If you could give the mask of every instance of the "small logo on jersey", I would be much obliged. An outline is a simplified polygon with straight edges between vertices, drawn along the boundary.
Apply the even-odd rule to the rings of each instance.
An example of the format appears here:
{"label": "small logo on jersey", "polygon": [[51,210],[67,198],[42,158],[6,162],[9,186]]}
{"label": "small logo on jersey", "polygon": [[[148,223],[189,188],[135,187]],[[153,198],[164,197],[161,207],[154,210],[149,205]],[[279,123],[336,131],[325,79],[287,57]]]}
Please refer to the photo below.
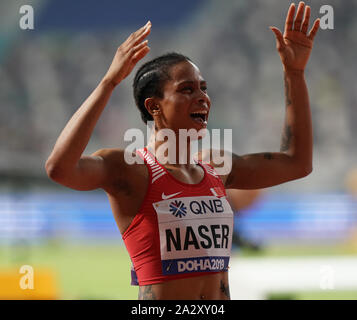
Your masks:
{"label": "small logo on jersey", "polygon": [[218,187],[213,187],[215,188],[210,188],[211,191],[214,196],[219,197],[217,198],[223,197],[225,196],[224,191],[223,192],[222,188]]}
{"label": "small logo on jersey", "polygon": [[181,191],[173,194],[167,195],[166,196],[163,192],[162,195],[162,199],[164,200],[169,199],[183,192]]}
{"label": "small logo on jersey", "polygon": [[170,207],[170,211],[174,216],[179,217],[181,218],[187,214],[187,209],[182,201],[180,201],[176,200],[176,201],[171,202],[169,206]]}

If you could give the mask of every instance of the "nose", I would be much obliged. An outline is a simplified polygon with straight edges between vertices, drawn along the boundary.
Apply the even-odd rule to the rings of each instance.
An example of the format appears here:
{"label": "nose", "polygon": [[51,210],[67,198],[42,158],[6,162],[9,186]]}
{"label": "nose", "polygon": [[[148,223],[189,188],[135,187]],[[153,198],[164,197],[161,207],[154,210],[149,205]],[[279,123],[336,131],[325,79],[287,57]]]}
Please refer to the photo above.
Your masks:
{"label": "nose", "polygon": [[203,104],[207,105],[208,109],[210,106],[210,98],[207,93],[202,90],[199,90],[199,95],[198,93],[197,101],[199,105],[205,105]]}

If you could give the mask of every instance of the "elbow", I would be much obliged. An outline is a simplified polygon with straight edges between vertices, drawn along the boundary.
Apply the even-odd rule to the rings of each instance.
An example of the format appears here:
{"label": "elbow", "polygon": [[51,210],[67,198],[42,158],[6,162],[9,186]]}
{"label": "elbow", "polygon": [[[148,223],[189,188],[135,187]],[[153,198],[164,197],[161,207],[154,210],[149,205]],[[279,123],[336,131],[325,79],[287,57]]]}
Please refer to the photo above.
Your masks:
{"label": "elbow", "polygon": [[45,169],[48,177],[52,180],[56,182],[59,182],[61,176],[63,176],[62,171],[59,166],[55,164],[49,160],[47,160],[45,165]]}
{"label": "elbow", "polygon": [[291,168],[291,172],[295,178],[296,179],[304,178],[305,177],[312,173],[313,169],[313,165],[312,158],[300,158],[292,157]]}
{"label": "elbow", "polygon": [[45,165],[45,169],[48,177],[52,180],[54,180],[55,177],[57,173],[55,172],[57,171],[55,166],[50,162],[48,161],[50,160],[47,160]]}
{"label": "elbow", "polygon": [[300,168],[299,173],[299,178],[303,178],[307,176],[313,171],[312,164],[310,165],[304,166]]}

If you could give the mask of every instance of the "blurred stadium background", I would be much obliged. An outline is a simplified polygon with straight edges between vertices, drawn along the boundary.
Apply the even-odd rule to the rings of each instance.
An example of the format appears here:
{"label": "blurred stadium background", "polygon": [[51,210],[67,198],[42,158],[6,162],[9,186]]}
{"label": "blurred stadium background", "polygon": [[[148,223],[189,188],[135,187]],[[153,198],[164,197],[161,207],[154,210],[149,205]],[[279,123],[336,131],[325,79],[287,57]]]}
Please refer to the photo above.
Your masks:
{"label": "blurred stadium background", "polygon": [[[151,19],[153,26],[149,41],[151,51],[144,61],[168,51],[177,51],[189,56],[200,68],[207,81],[212,104],[209,128],[233,128],[233,149],[238,154],[278,150],[284,117],[284,97],[282,69],[275,47],[275,40],[268,26],[274,25],[282,29],[289,1],[238,0],[152,1],[93,0],[69,1],[42,0],[24,1],[1,0],[0,8],[0,298],[115,299],[137,299],[137,287],[130,287],[130,263],[105,195],[102,191],[80,192],[56,185],[46,177],[44,164],[58,136],[68,120],[94,88],[109,67],[116,48],[134,31]],[[314,127],[314,172],[306,178],[265,190],[255,204],[236,216],[236,226],[247,240],[260,244],[261,250],[254,251],[234,246],[231,270],[231,291],[233,299],[357,299],[357,210],[356,206],[357,186],[356,161],[357,116],[356,63],[357,1],[318,0],[311,3],[313,19],[321,15],[318,10],[324,3],[334,7],[334,30],[320,30],[306,73],[310,96]],[[144,129],[132,96],[132,75],[115,90],[94,132],[86,151],[90,153],[104,147],[126,147],[123,138],[125,130],[135,127]],[[32,265],[35,276],[35,289],[30,293],[12,289],[21,277],[19,270],[22,265]],[[19,7],[28,3],[34,7],[35,30],[21,30],[19,26]],[[36,279],[51,279],[41,282],[41,288],[36,288]]]}

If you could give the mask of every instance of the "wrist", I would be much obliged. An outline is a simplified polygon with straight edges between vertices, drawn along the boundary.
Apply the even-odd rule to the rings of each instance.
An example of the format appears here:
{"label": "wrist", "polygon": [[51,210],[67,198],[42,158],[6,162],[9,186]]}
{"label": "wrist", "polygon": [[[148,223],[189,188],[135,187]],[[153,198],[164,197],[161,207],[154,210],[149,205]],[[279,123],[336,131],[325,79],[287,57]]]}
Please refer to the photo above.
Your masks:
{"label": "wrist", "polygon": [[116,83],[111,79],[110,78],[105,76],[100,82],[100,86],[102,86],[107,89],[113,90],[116,86],[119,83]]}
{"label": "wrist", "polygon": [[294,76],[300,75],[304,75],[304,71],[306,70],[302,69],[296,69],[289,67],[285,67],[284,65],[283,69],[285,74],[288,75],[296,75]]}

